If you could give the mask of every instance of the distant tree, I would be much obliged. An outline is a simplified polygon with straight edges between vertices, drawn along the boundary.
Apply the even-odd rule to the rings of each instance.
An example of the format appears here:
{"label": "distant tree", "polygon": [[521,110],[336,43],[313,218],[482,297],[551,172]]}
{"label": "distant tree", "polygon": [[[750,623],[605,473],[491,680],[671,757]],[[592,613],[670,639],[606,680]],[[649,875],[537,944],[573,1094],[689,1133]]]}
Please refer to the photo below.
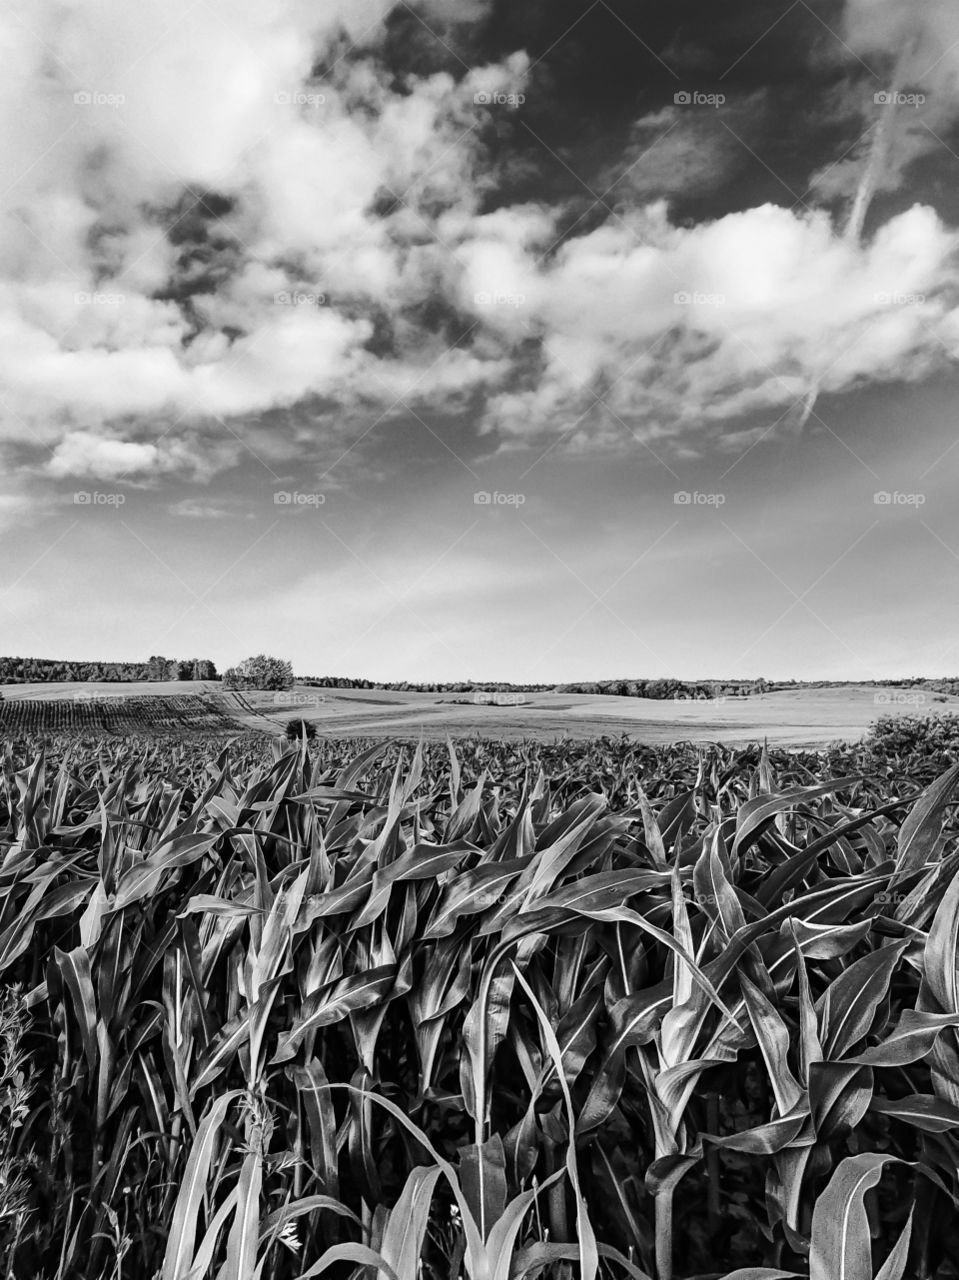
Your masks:
{"label": "distant tree", "polygon": [[[146,679],[150,681],[161,681],[177,678],[178,667],[175,661],[158,655],[153,655],[148,659]],[[175,674],[171,676],[171,666]]]}
{"label": "distant tree", "polygon": [[245,659],[236,666],[224,672],[223,683],[227,688],[256,690],[285,690],[291,688],[294,682],[292,667],[288,661],[262,654]]}

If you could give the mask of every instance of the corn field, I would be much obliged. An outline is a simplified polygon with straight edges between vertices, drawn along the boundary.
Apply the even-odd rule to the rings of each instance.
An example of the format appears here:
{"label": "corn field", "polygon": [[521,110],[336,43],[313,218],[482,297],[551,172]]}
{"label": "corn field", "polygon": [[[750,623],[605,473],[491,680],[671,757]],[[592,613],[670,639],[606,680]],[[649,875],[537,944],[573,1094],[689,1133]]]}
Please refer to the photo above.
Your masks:
{"label": "corn field", "polygon": [[322,1275],[387,1280],[633,1279],[638,1280],[944,1280],[959,1275],[959,843],[954,815],[959,771],[947,752],[937,777],[910,740],[885,750],[793,755],[616,744],[300,745],[250,738],[231,743],[17,741],[4,755],[0,835],[0,1264],[13,1280],[291,1280]]}
{"label": "corn field", "polygon": [[0,732],[7,736],[47,733],[57,734],[80,730],[123,735],[142,733],[220,732],[235,734],[238,726],[231,716],[229,701],[219,695],[148,695],[128,697],[108,694],[88,694],[82,692],[72,698],[3,698],[0,702]]}

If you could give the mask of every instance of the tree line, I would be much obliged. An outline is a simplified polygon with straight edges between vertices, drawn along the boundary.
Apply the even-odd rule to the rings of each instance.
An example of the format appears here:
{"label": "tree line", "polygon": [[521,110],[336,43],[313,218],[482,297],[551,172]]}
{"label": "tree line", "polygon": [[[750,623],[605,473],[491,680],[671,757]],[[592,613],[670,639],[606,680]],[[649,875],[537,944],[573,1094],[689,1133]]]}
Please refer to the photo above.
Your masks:
{"label": "tree line", "polygon": [[59,660],[16,657],[0,657],[0,683],[32,683],[77,681],[90,682],[106,682],[219,680],[214,662],[202,658],[173,659],[155,655],[145,662]]}
{"label": "tree line", "polygon": [[597,694],[658,699],[708,699],[769,691],[773,686],[764,679],[729,681],[686,681],[670,678],[648,679],[625,679],[557,684],[553,683],[520,683],[466,680],[443,682],[424,682],[408,681],[386,682],[359,678],[310,676],[297,678],[297,684],[319,688],[425,692],[432,693],[562,693]]}
{"label": "tree line", "polygon": [[556,685],[551,683],[530,683],[518,684],[507,682],[465,680],[444,682],[440,681],[429,682],[403,681],[386,682],[354,677],[322,676],[297,677],[296,683],[307,687],[338,689],[360,689],[394,691],[410,691],[435,693],[472,692],[556,692]]}

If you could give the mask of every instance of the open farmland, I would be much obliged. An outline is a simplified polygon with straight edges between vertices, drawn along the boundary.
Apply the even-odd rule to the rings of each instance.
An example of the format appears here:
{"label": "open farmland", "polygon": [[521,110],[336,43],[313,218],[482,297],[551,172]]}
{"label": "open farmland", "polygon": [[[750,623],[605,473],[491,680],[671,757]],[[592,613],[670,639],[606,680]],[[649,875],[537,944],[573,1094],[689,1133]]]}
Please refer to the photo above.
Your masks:
{"label": "open farmland", "polygon": [[173,692],[157,694],[91,692],[79,687],[72,696],[22,696],[17,686],[17,697],[4,699],[0,704],[0,733],[17,736],[30,733],[94,732],[125,736],[145,733],[180,736],[199,733],[236,733],[242,723],[229,714],[232,708],[241,705],[217,693],[201,694]]}
{"label": "open farmland", "polygon": [[6,987],[0,1078],[0,1264],[11,1277],[290,1280],[322,1274],[420,1280],[631,1277],[635,1280],[832,1280],[881,1272],[885,1280],[954,1280],[959,1249],[959,999],[954,943],[959,923],[956,734],[935,754],[917,722],[869,746],[816,754],[638,746],[627,741],[532,746],[478,741],[454,751],[322,741],[308,752],[252,735],[214,757],[213,740],[133,746],[110,741],[78,751],[66,739],[6,757],[0,810],[0,980]]}
{"label": "open farmland", "polygon": [[0,725],[11,731],[55,732],[72,727],[119,733],[155,730],[167,733],[255,731],[276,734],[295,716],[315,723],[319,732],[336,737],[468,738],[557,740],[565,737],[579,739],[626,734],[634,740],[663,744],[679,740],[744,744],[767,738],[774,744],[815,747],[837,740],[857,740],[880,715],[922,715],[959,711],[959,698],[953,695],[854,685],[833,689],[807,688],[715,701],[668,701],[584,694],[528,694],[520,706],[489,701],[490,695],[460,695],[374,690],[295,688],[285,693],[231,692],[214,682],[142,684],[46,684],[6,686],[7,701],[0,704]]}

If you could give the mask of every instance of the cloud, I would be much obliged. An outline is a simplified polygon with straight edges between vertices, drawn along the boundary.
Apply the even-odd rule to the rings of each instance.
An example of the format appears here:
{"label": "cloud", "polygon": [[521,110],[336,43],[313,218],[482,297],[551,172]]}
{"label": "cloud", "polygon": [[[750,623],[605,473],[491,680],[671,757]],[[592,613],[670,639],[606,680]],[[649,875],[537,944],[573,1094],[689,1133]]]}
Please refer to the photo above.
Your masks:
{"label": "cloud", "polygon": [[[828,215],[764,205],[677,227],[665,201],[726,184],[744,154],[711,108],[668,108],[641,116],[615,165],[602,158],[613,208],[570,228],[569,203],[507,196],[503,175],[516,157],[500,144],[532,71],[524,51],[472,68],[397,75],[381,55],[395,6],[387,0],[211,0],[144,0],[133,9],[119,0],[38,0],[29,30],[9,10],[0,15],[0,39],[10,54],[0,94],[0,133],[10,177],[0,201],[9,233],[0,247],[0,440],[22,452],[42,444],[53,451],[47,474],[158,478],[182,471],[203,477],[236,461],[246,442],[263,459],[289,456],[279,419],[289,410],[335,434],[363,416],[395,416],[404,405],[472,416],[482,430],[513,442],[577,429],[576,439],[657,438],[787,406],[812,375],[833,391],[867,380],[920,376],[944,357],[955,326],[955,267],[950,236],[932,210],[917,206],[884,224],[865,247],[843,245]],[[943,96],[958,74],[950,9],[933,0],[915,34],[892,4],[848,0],[845,35],[861,55],[887,65],[900,47]],[[419,15],[439,32],[483,23],[488,0],[424,0]],[[848,196],[862,164],[857,152],[815,179],[824,197]],[[900,174],[927,131],[905,116],[890,153]],[[766,101],[758,92],[729,106],[736,133]],[[835,110],[859,110],[853,95]]]}
{"label": "cloud", "polygon": [[845,47],[861,60],[849,69],[864,73],[846,82],[829,108],[839,118],[846,116],[853,128],[864,133],[835,161],[822,166],[812,177],[809,187],[822,198],[852,197],[856,192],[872,137],[881,117],[889,112],[882,98],[898,90],[903,100],[889,109],[893,113],[886,154],[875,184],[878,192],[894,192],[901,187],[910,164],[943,146],[940,138],[959,114],[959,14],[951,0],[926,0],[920,5],[902,5],[890,0],[846,0],[841,31]]}
{"label": "cloud", "polygon": [[226,518],[229,514],[226,508],[221,505],[200,502],[194,499],[186,498],[170,505],[168,509],[170,514],[179,517],[193,519],[219,519]]}
{"label": "cloud", "polygon": [[[438,213],[453,208],[474,212],[482,195],[481,139],[493,118],[473,101],[480,79],[493,88],[521,81],[526,63],[521,56],[455,80],[447,73],[408,78],[400,87],[367,52],[383,34],[389,3],[239,3],[198,6],[148,0],[134,13],[116,0],[59,6],[48,0],[29,31],[9,13],[0,17],[0,37],[16,51],[0,95],[0,127],[12,180],[3,199],[12,233],[0,250],[0,376],[9,392],[0,430],[6,440],[40,439],[57,447],[53,475],[74,466],[109,473],[121,451],[141,469],[158,461],[145,444],[123,451],[112,437],[117,424],[134,418],[144,427],[267,412],[319,396],[342,402],[383,399],[399,384],[437,398],[488,378],[482,361],[460,356],[434,377],[431,336],[405,317],[440,291],[446,256],[433,231]],[[427,16],[455,22],[476,20],[485,5],[435,1]],[[393,332],[389,352],[369,351],[377,317],[386,314]],[[346,48],[323,82],[312,74],[325,49]]]}
{"label": "cloud", "polygon": [[700,198],[732,181],[750,157],[741,139],[750,142],[757,121],[763,118],[766,95],[752,94],[740,100],[722,104],[722,110],[706,107],[668,106],[642,117],[632,126],[630,139],[622,157],[607,171],[599,188],[608,204],[618,203],[629,197],[639,200],[688,195]]}
{"label": "cloud", "polygon": [[675,228],[662,205],[566,242],[550,262],[530,275],[530,262],[521,262],[515,278],[531,300],[524,317],[543,334],[542,358],[524,389],[507,391],[492,400],[484,426],[516,438],[566,430],[588,417],[601,429],[605,412],[651,434],[788,406],[800,396],[810,375],[817,374],[825,390],[840,391],[863,381],[916,376],[945,357],[958,301],[954,238],[930,209],[918,207],[890,221],[865,248],[842,242],[826,213],[795,213],[772,204],[732,214],[692,228]]}
{"label": "cloud", "polygon": [[[569,573],[531,540],[534,556],[518,555],[509,534],[498,543],[498,555],[480,554],[465,541],[447,548],[395,541],[387,548],[354,556],[335,544],[329,562],[324,568],[290,577],[279,574],[253,617],[229,600],[219,611],[235,633],[250,637],[250,649],[271,644],[270,635],[287,634],[295,669],[305,674],[312,671],[316,653],[322,651],[328,670],[377,671],[386,636],[398,669],[424,673],[436,669],[478,675],[489,658],[490,600],[509,601],[510,617],[528,616],[531,624],[540,625],[537,590],[562,590]],[[336,600],[335,614],[328,609],[330,600]],[[300,644],[300,656],[292,649]]]}
{"label": "cloud", "polygon": [[951,0],[925,0],[918,6],[904,6],[893,0],[845,0],[843,36],[858,53],[881,57],[887,69],[898,66],[898,77],[903,85],[914,83],[948,92],[954,91],[959,83],[959,14]]}
{"label": "cloud", "polygon": [[88,476],[104,479],[115,479],[123,476],[154,470],[160,453],[155,444],[125,441],[100,437],[88,432],[76,431],[68,433],[56,448],[47,467],[48,472],[55,477],[74,476]]}
{"label": "cloud", "polygon": [[487,16],[492,8],[491,0],[424,0],[422,7],[426,16],[453,22],[474,22]]}
{"label": "cloud", "polygon": [[20,493],[0,493],[0,535],[8,530],[17,528],[31,519],[35,519],[38,514],[38,502],[26,494]]}

